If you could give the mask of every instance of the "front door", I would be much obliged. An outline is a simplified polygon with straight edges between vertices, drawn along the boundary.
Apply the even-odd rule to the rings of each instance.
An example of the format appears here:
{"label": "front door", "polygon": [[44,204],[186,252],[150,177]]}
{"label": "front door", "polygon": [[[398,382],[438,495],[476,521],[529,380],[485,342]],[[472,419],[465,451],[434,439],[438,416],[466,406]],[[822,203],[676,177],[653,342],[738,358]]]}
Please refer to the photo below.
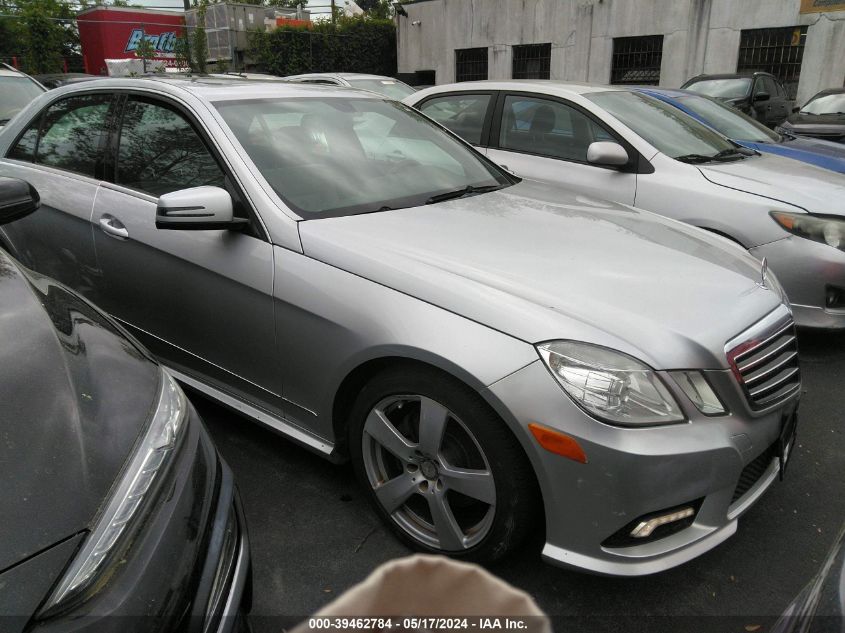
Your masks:
{"label": "front door", "polygon": [[562,101],[523,95],[506,95],[503,101],[501,114],[494,117],[494,126],[491,132],[491,146],[486,153],[492,160],[521,177],[553,183],[603,199],[633,205],[636,191],[636,174],[589,164],[587,160],[587,149],[593,141],[618,141],[605,127],[579,109]]}
{"label": "front door", "polygon": [[102,306],[125,323],[166,363],[229,392],[260,404],[278,406],[282,388],[275,344],[272,301],[273,269],[272,247],[255,223],[246,231],[157,229],[154,225],[158,195],[201,185],[224,187],[233,195],[236,214],[249,216],[238,190],[209,142],[187,111],[172,103],[130,94],[123,104],[111,154],[113,163],[109,180],[99,187],[93,210],[94,241],[103,277]]}

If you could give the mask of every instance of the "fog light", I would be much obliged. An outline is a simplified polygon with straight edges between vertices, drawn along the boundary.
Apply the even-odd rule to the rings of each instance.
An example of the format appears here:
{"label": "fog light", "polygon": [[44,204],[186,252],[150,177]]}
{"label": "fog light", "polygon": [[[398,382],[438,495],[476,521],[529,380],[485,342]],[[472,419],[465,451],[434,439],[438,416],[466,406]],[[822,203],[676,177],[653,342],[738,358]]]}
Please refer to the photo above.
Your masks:
{"label": "fog light", "polygon": [[837,309],[845,308],[845,289],[834,286],[828,285],[826,289],[826,307]]}
{"label": "fog light", "polygon": [[630,536],[634,538],[645,538],[650,536],[654,530],[660,526],[679,521],[693,516],[695,512],[693,508],[687,507],[671,513],[649,519],[641,522],[631,531]]}

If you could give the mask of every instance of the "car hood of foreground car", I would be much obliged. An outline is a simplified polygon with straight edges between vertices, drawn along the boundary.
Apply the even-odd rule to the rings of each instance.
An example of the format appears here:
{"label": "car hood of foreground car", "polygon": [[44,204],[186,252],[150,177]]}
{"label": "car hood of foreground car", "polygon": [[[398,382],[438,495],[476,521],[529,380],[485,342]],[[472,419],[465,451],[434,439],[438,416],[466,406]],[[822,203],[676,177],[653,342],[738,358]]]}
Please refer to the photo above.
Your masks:
{"label": "car hood of foreground car", "polygon": [[0,436],[3,440],[0,455],[0,518],[0,571],[88,528],[111,489],[154,406],[159,382],[159,369],[86,301],[48,278],[23,271],[0,250]]}
{"label": "car hood of foreground car", "polygon": [[706,179],[718,185],[758,195],[786,203],[812,213],[835,215],[845,215],[845,176],[808,163],[768,154],[737,161],[699,165],[699,169]]}
{"label": "car hood of foreground car", "polygon": [[526,180],[503,190],[416,208],[300,222],[300,234],[306,255],[413,296],[530,343],[564,337],[610,346],[638,357],[656,368],[726,368],[724,343],[782,303],[779,294],[760,287],[761,265],[742,249],[720,237],[650,213],[573,194],[559,188]]}

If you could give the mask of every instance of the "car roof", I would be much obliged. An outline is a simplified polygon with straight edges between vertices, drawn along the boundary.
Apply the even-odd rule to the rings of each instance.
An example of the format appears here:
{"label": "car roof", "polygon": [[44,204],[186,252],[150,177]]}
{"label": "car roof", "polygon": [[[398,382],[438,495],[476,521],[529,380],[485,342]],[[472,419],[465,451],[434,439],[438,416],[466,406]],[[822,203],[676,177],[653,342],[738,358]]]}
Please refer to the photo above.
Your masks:
{"label": "car roof", "polygon": [[0,76],[12,76],[16,77],[25,76],[29,76],[24,73],[20,71],[16,70],[12,68],[5,68],[0,65]]}
{"label": "car roof", "polygon": [[[462,92],[468,89],[485,90],[513,90],[535,92],[550,94],[581,95],[598,92],[615,91],[631,91],[631,86],[594,84],[562,81],[556,80],[485,80],[481,81],[469,81],[451,85],[447,87]],[[439,90],[445,87],[441,85],[434,87]]]}
{"label": "car roof", "polygon": [[[338,86],[249,79],[234,77],[175,77],[151,75],[146,77],[136,78],[106,78],[70,84],[58,89],[65,93],[105,88],[122,89],[140,88],[148,90],[157,88],[166,94],[176,94],[183,91],[209,101],[232,101],[252,98],[293,97],[349,97],[354,94],[356,98],[384,98],[368,91]],[[231,90],[234,85],[237,89]]]}
{"label": "car roof", "polygon": [[287,76],[286,79],[305,78],[318,78],[323,77],[327,78],[352,79],[375,79],[399,81],[394,78],[387,76],[373,74],[346,72],[323,72],[321,73],[306,73]]}
{"label": "car roof", "polygon": [[813,96],[813,98],[820,96],[825,96],[825,95],[845,93],[845,87],[838,88],[831,88],[820,91]]}

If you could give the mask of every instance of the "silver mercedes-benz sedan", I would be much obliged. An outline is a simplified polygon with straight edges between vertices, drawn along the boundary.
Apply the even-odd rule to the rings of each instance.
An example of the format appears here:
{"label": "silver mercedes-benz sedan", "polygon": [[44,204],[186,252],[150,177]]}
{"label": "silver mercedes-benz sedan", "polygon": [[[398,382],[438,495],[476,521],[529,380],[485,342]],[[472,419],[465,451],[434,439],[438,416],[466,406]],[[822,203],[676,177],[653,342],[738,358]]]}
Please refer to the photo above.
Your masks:
{"label": "silver mercedes-benz sedan", "polygon": [[368,92],[333,87],[223,80],[107,79],[51,91],[31,105],[0,136],[0,174],[25,179],[41,193],[42,210],[2,228],[1,243],[25,265],[62,281],[96,301],[148,345],[179,380],[334,461],[349,459],[379,514],[409,545],[482,561],[502,557],[545,522],[545,559],[603,574],[638,575],[664,570],[699,555],[734,534],[738,519],[782,472],[794,435],[800,380],[792,316],[778,281],[747,252],[719,236],[643,211],[511,176],[466,144],[411,108]]}
{"label": "silver mercedes-benz sedan", "polygon": [[480,81],[431,87],[402,99],[475,145],[490,158],[523,178],[535,179],[652,211],[720,234],[747,248],[761,263],[765,258],[787,291],[798,326],[845,330],[845,176],[805,163],[744,148],[670,105],[630,87],[575,84],[555,81]]}

